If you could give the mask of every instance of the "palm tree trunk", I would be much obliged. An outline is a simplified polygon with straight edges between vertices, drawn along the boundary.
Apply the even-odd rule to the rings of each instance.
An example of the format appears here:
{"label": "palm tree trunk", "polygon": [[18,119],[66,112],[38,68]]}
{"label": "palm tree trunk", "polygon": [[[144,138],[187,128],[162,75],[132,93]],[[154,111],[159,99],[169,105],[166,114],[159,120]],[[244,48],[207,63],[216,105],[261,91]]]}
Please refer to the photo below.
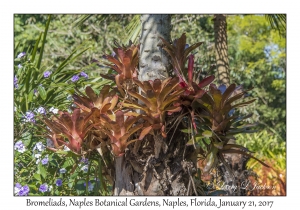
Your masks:
{"label": "palm tree trunk", "polygon": [[228,52],[227,37],[227,27],[226,16],[222,14],[216,14],[218,15],[214,15],[214,26],[215,42],[216,62],[217,66],[218,78],[220,84],[224,84],[228,87],[230,83],[229,66]]}
{"label": "palm tree trunk", "polygon": [[140,44],[139,78],[140,81],[153,80],[156,78],[165,79],[168,75],[169,70],[170,72],[171,66],[167,55],[160,46],[161,45],[160,36],[166,40],[170,40],[171,24],[171,15],[141,15],[142,30],[141,35]]}

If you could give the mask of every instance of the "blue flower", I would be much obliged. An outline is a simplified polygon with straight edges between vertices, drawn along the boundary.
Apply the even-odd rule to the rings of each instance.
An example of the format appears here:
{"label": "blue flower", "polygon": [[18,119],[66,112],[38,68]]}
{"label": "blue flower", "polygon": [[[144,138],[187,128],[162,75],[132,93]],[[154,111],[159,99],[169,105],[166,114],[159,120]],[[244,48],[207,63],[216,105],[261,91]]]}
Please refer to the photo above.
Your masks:
{"label": "blue flower", "polygon": [[88,165],[84,165],[81,169],[82,171],[87,172],[88,170]]}
{"label": "blue flower", "polygon": [[25,151],[25,147],[22,141],[21,140],[17,142],[16,142],[14,146],[14,149],[22,153]]}
{"label": "blue flower", "polygon": [[48,185],[46,183],[42,184],[39,188],[39,191],[42,192],[43,192],[43,193],[48,191]]}
{"label": "blue flower", "polygon": [[17,58],[21,58],[25,56],[27,54],[24,52],[20,52],[22,53],[18,54]]}
{"label": "blue flower", "polygon": [[15,74],[14,79],[14,87],[17,88],[18,88],[18,80]]}
{"label": "blue flower", "polygon": [[40,106],[37,110],[37,112],[41,114],[46,115],[46,111],[45,108],[41,107]]}
{"label": "blue flower", "polygon": [[58,186],[58,187],[62,186],[62,180],[61,179],[57,179],[56,182],[56,186]]}
{"label": "blue flower", "polygon": [[22,185],[18,183],[17,184],[16,182],[14,189],[15,194],[17,194],[18,196],[20,189],[21,191]]}
{"label": "blue flower", "polygon": [[45,149],[45,147],[42,142],[37,142],[33,149],[34,150],[32,151],[37,150],[40,152],[44,151]]}
{"label": "blue flower", "polygon": [[26,185],[22,187],[22,185],[18,183],[16,183],[15,186],[14,191],[15,189],[15,194],[19,196],[27,196],[29,192],[30,191],[28,186]]}
{"label": "blue flower", "polygon": [[[88,185],[88,191],[92,191],[94,187],[94,185],[92,185],[92,184],[89,180]],[[86,183],[84,183],[85,188],[86,187]]]}
{"label": "blue flower", "polygon": [[71,79],[72,82],[75,82],[79,80],[79,76],[78,75],[74,75]]}
{"label": "blue flower", "polygon": [[19,192],[19,196],[27,196],[29,192],[30,191],[28,186],[26,185],[24,186],[23,186]]}
{"label": "blue flower", "polygon": [[22,188],[22,185],[20,183],[16,183],[15,186],[15,188],[20,189]]}
{"label": "blue flower", "polygon": [[84,72],[81,72],[80,75],[81,76],[86,78],[87,79],[88,79],[88,75]]}
{"label": "blue flower", "polygon": [[66,173],[66,169],[65,168],[61,168],[60,171],[60,173]]}
{"label": "blue flower", "polygon": [[88,164],[88,158],[83,158],[85,157],[81,158],[80,162],[86,164]]}
{"label": "blue flower", "polygon": [[51,74],[51,72],[50,71],[46,71],[45,73],[44,71],[44,78],[48,78]]}
{"label": "blue flower", "polygon": [[41,160],[42,165],[46,165],[48,162],[48,157],[45,157],[45,158]]}
{"label": "blue flower", "polygon": [[27,113],[26,111],[25,118],[25,122],[34,122],[35,124],[35,121],[34,116],[35,116],[33,112],[29,111]]}

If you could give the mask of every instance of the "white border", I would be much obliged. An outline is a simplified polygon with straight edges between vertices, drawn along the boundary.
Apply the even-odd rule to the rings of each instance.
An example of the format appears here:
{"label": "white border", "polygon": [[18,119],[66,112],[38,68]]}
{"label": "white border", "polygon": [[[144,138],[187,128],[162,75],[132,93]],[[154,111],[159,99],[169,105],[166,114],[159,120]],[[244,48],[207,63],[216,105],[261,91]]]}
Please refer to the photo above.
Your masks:
{"label": "white border", "polygon": [[[299,13],[296,8],[299,8],[295,1],[260,0],[244,1],[239,0],[229,1],[220,0],[206,1],[195,0],[181,1],[170,1],[152,0],[147,3],[143,1],[116,0],[108,1],[99,0],[95,1],[70,1],[54,0],[48,1],[26,0],[17,0],[13,1],[1,1],[0,12],[1,29],[0,36],[1,47],[0,86],[2,100],[0,101],[2,114],[0,119],[1,125],[1,156],[0,160],[1,172],[1,186],[0,184],[1,209],[9,209],[13,207],[26,207],[26,198],[13,197],[13,151],[13,145],[12,141],[13,129],[13,72],[12,68],[13,58],[13,13],[84,13],[88,14],[93,13],[121,14],[126,13],[174,13],[197,13],[201,14],[226,13],[242,14],[253,13],[261,14],[272,13],[287,13],[287,66],[288,70],[287,77],[287,126],[287,158],[288,162],[287,167],[287,196],[283,197],[221,197],[227,200],[274,200],[275,202],[272,209],[278,209],[298,206],[298,191],[299,183],[296,177],[300,171],[296,154],[299,154],[297,144],[299,141],[297,138],[299,111],[299,89],[293,84],[299,84],[299,64],[297,63],[299,55],[299,34],[298,30],[300,17]],[[33,199],[46,201],[48,197],[29,197]],[[162,199],[162,197],[149,197],[150,200]],[[180,197],[181,200],[189,200],[189,197]],[[78,209],[78,207],[67,207],[70,209]],[[136,199],[145,199],[145,197],[136,197]],[[108,199],[116,199],[113,197],[105,197]],[[62,197],[67,200],[72,197]],[[86,197],[93,200],[96,197]],[[75,197],[82,200],[84,197]],[[124,209],[134,208],[129,206]],[[58,207],[46,207],[53,209]],[[218,200],[219,196],[213,199]],[[205,197],[200,197],[200,199],[205,199]],[[83,207],[80,209],[88,209]]]}

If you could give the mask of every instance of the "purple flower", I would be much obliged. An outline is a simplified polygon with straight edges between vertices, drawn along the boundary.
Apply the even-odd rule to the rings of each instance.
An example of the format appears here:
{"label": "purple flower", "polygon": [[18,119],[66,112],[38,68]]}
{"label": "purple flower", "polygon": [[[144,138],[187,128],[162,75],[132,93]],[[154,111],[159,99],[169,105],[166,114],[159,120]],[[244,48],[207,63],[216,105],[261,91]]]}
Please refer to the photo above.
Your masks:
{"label": "purple flower", "polygon": [[18,64],[18,67],[19,69],[23,67],[21,64]]}
{"label": "purple flower", "polygon": [[20,195],[18,196],[27,196],[29,192],[30,191],[28,186],[26,185],[22,187],[18,194]]}
{"label": "purple flower", "polygon": [[78,75],[74,75],[71,79],[72,82],[75,82],[79,80],[79,76]]}
{"label": "purple flower", "polygon": [[20,183],[16,183],[15,186],[15,188],[20,189],[22,188],[22,185]]}
{"label": "purple flower", "polygon": [[88,75],[84,72],[81,72],[80,75],[81,76],[86,78],[87,79],[88,79]]}
{"label": "purple flower", "polygon": [[[94,187],[90,181],[88,183],[88,191],[92,191]],[[85,188],[86,187],[86,183],[84,183]]]}
{"label": "purple flower", "polygon": [[87,166],[88,162],[88,158],[83,158],[85,157],[81,158],[80,162],[86,164]]}
{"label": "purple flower", "polygon": [[62,180],[61,179],[57,179],[56,182],[56,186],[60,187],[62,184]]}
{"label": "purple flower", "polygon": [[35,124],[35,121],[34,116],[35,116],[33,112],[29,111],[27,113],[26,111],[25,122],[34,122]]}
{"label": "purple flower", "polygon": [[19,196],[27,196],[29,192],[30,191],[28,186],[26,185],[22,187],[22,185],[18,183],[16,183],[15,186],[14,191],[15,189],[15,194]]}
{"label": "purple flower", "polygon": [[46,71],[45,73],[44,71],[44,78],[48,78],[51,74],[51,72],[50,71]]}
{"label": "purple flower", "polygon": [[45,147],[42,142],[37,142],[33,149],[34,150],[32,151],[37,150],[40,152],[44,151],[45,149]]}
{"label": "purple flower", "polygon": [[45,183],[43,184],[39,187],[39,191],[44,193],[44,192],[48,191],[48,185]]}
{"label": "purple flower", "polygon": [[22,53],[18,54],[17,58],[21,58],[25,56],[27,54],[24,52],[20,52]]}
{"label": "purple flower", "polygon": [[14,79],[14,87],[17,88],[18,88],[18,80],[15,74]]}
{"label": "purple flower", "polygon": [[14,149],[22,153],[25,151],[25,147],[22,141],[21,140],[17,142],[16,142],[14,146]]}
{"label": "purple flower", "polygon": [[48,162],[48,157],[45,157],[45,158],[41,160],[42,165],[46,165]]}
{"label": "purple flower", "polygon": [[46,111],[45,108],[41,107],[40,106],[37,110],[37,112],[41,114],[46,115]]}

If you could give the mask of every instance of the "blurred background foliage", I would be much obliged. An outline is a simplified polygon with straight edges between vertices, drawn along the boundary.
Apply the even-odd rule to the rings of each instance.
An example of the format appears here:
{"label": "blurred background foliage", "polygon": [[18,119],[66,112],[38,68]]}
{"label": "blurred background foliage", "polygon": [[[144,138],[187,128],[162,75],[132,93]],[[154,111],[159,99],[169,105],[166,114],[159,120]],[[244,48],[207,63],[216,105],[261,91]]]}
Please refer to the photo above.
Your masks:
{"label": "blurred background foliage", "polygon": [[[119,15],[97,14],[93,15],[59,14],[54,14],[51,19],[43,50],[41,40],[38,45],[37,54],[42,54],[42,65],[38,68],[28,62],[29,56],[22,60],[15,60],[15,68],[14,75],[19,75],[19,89],[14,91],[26,91],[15,95],[15,105],[19,106],[15,115],[15,126],[27,111],[35,109],[41,106],[53,106],[62,109],[68,109],[71,102],[65,99],[71,92],[75,85],[81,88],[90,83],[94,89],[104,84],[99,74],[109,70],[101,64],[103,55],[112,53],[115,41],[127,45],[130,39],[137,44],[141,28],[138,15]],[[249,122],[257,122],[259,133],[253,134],[239,135],[237,141],[253,151],[259,151],[260,158],[270,162],[281,174],[285,174],[286,109],[286,43],[285,30],[277,30],[270,22],[266,15],[227,15],[228,48],[231,83],[242,85],[246,89],[254,87],[250,97],[258,98],[255,103],[239,110],[243,114],[254,113]],[[171,35],[172,39],[178,38],[182,33],[186,33],[188,43],[204,42],[195,56],[196,71],[201,71],[201,78],[216,73],[215,69],[210,67],[215,63],[214,42],[213,15],[187,14],[189,15],[172,15],[172,27]],[[20,52],[32,53],[37,40],[45,29],[45,25],[48,19],[48,15],[36,14],[15,14],[14,19],[14,39],[15,59]],[[38,79],[42,82],[33,84],[23,90],[22,85],[26,80],[28,74],[42,73],[48,70],[54,71],[75,52],[76,58],[63,67],[64,77],[56,84],[54,74],[50,80],[43,80],[41,75]],[[69,80],[72,76],[83,71],[89,75],[89,79],[70,85]],[[43,87],[52,87],[45,99],[38,96],[34,101],[35,91],[41,83]],[[258,175],[262,170],[262,166],[257,166],[249,160],[248,166],[256,169]],[[19,138],[23,138],[22,131],[26,128],[20,127],[15,132]],[[24,106],[26,96],[22,98],[24,94],[30,96],[32,101]],[[53,101],[48,101],[49,97],[55,95],[60,97]],[[23,64],[21,69],[16,65]],[[27,132],[31,132],[32,127]],[[20,71],[26,72],[21,74]]]}

